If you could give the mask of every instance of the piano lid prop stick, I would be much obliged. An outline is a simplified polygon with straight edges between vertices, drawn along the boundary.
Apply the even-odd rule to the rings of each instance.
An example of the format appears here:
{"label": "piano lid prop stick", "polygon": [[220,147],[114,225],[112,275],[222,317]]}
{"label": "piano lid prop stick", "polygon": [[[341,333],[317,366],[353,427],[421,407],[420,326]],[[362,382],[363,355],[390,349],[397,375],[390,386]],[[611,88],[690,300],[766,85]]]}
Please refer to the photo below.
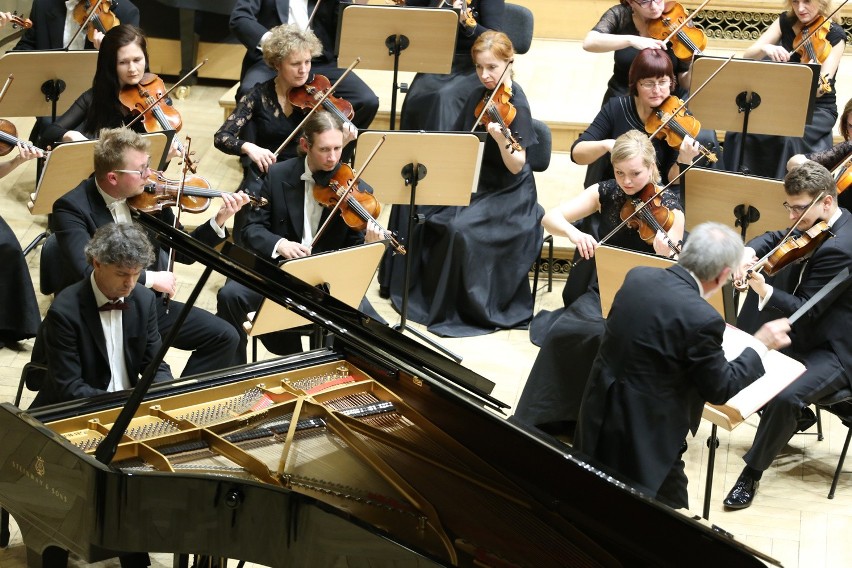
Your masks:
{"label": "piano lid prop stick", "polygon": [[304,397],[298,397],[291,419],[290,425],[288,430],[276,473],[276,475],[280,478],[285,475],[285,470],[287,458],[292,444],[293,439],[297,430],[297,426],[304,401]]}

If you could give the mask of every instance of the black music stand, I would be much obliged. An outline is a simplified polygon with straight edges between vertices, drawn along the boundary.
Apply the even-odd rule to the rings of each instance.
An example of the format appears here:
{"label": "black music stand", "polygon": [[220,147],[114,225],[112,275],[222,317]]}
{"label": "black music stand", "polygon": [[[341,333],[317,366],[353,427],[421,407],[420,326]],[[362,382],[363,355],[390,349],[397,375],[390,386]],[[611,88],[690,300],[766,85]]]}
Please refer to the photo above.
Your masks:
{"label": "black music stand", "polygon": [[[385,141],[370,163],[367,176],[370,180],[379,201],[385,203],[409,205],[408,231],[409,247],[405,261],[402,303],[400,311],[400,323],[393,327],[402,332],[407,330],[440,351],[459,362],[462,358],[415,329],[407,327],[407,316],[412,257],[421,252],[413,250],[411,236],[418,218],[416,211],[416,205],[457,206],[468,206],[471,194],[477,188],[485,133],[370,132],[363,132],[358,139],[358,147],[373,148],[384,135]],[[356,151],[356,169],[360,171],[366,153]]]}
{"label": "black music stand", "polygon": [[65,112],[81,93],[91,88],[91,79],[95,71],[98,52],[93,50],[71,51],[54,50],[50,51],[9,51],[0,58],[0,77],[14,76],[15,80],[28,88],[10,89],[3,101],[3,116],[37,117],[50,115],[54,122],[57,115]]}
{"label": "black music stand", "polygon": [[[802,137],[805,127],[812,119],[816,86],[819,74],[819,67],[802,64],[732,59],[721,72],[690,100],[689,106],[692,113],[700,117],[706,128],[742,133],[735,172],[741,172],[744,160],[745,139],[748,133],[783,136]],[[696,87],[702,85],[728,58],[696,56],[692,69],[691,86]]]}
{"label": "black music stand", "polygon": [[339,60],[352,61],[360,57],[360,68],[393,71],[390,129],[394,131],[395,127],[399,71],[445,74],[451,71],[459,16],[452,10],[421,8],[401,8],[382,6],[349,5],[343,10],[339,47]]}

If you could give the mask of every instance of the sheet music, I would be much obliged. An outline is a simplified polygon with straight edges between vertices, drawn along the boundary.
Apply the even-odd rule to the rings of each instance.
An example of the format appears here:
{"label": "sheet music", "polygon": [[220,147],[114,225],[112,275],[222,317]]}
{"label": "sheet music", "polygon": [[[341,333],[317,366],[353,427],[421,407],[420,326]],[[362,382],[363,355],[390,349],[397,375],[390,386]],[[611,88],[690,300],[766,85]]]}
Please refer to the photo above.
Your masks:
{"label": "sheet music", "polygon": [[[747,387],[742,390],[722,405],[705,404],[704,417],[729,430],[736,426],[762,407],[772,398],[802,374],[806,369],[803,364],[775,350],[771,350],[760,356],[766,373]],[[727,325],[724,333],[722,346],[726,357],[729,361],[739,356],[746,347],[753,347],[759,354],[765,350],[763,344],[751,335],[731,325]],[[722,413],[727,419],[727,423],[719,423],[717,413]],[[712,416],[708,416],[708,409],[716,415],[716,419]]]}

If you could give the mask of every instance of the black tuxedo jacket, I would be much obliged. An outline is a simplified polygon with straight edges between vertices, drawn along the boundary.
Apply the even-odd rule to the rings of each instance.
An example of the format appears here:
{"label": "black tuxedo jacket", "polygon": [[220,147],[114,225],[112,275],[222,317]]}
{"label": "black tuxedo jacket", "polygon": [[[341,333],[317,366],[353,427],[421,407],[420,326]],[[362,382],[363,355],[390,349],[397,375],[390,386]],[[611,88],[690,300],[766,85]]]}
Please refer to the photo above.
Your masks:
{"label": "black tuxedo jacket", "polygon": [[[273,27],[287,23],[289,12],[289,0],[237,0],[230,17],[230,27],[233,33],[247,49],[243,64],[241,76],[244,76],[247,69],[263,60],[262,53],[257,47],[263,35]],[[322,0],[311,27],[323,46],[323,54],[314,59],[315,62],[335,62],[334,48],[337,32],[338,12],[341,2],[337,0]],[[308,14],[310,15],[316,5],[316,0],[308,0]]]}
{"label": "black tuxedo jacket", "polygon": [[[39,50],[60,49],[65,47],[63,38],[66,15],[66,8],[64,0],[33,0],[29,18],[33,22],[33,26],[25,31],[13,50]],[[130,24],[138,26],[140,17],[138,8],[129,0],[118,0],[114,13],[122,24]],[[86,39],[85,44],[86,49],[93,49],[93,45]]]}
{"label": "black tuxedo jacket", "polygon": [[[84,247],[99,227],[114,222],[111,214],[97,188],[93,177],[89,177],[53,204],[51,224],[61,251],[63,278],[63,287],[70,285],[91,273],[93,267],[85,260]],[[211,246],[215,246],[222,241],[207,221],[192,232],[192,236]],[[155,248],[156,258],[154,263],[147,268],[153,270],[167,270],[167,252],[159,247],[156,240],[152,238],[151,241]],[[169,208],[155,215],[171,226],[175,216]],[[177,254],[176,261],[190,263],[190,260]],[[145,284],[145,273],[140,276],[139,282]]]}
{"label": "black tuxedo jacket", "polygon": [[[90,278],[86,278],[59,293],[47,313],[33,353],[43,353],[48,367],[47,377],[32,405],[37,406],[98,395],[106,392],[111,376],[103,329]],[[135,385],[141,374],[159,351],[161,344],[154,293],[138,283],[126,300],[129,308],[122,312],[122,322],[125,362],[131,384]],[[155,381],[171,380],[173,375],[164,361],[156,372]]]}
{"label": "black tuxedo jacket", "polygon": [[[806,263],[801,273],[801,280],[796,288],[797,277],[791,278],[795,291],[775,287],[764,309],[769,319],[791,315],[835,276],[846,267],[852,268],[852,213],[841,208],[841,216],[830,229],[834,235],[816,249]],[[852,289],[847,281],[846,285],[841,285],[802,316],[792,327],[791,348],[794,353],[807,353],[818,346],[828,346],[844,362],[852,362],[852,337],[847,327],[852,319]],[[781,240],[787,231],[768,232],[747,243],[755,250],[758,257],[762,257]],[[847,365],[845,370],[847,379],[852,386],[852,372]],[[789,268],[796,272],[790,276],[797,276],[801,265],[794,265]]]}
{"label": "black tuxedo jacket", "polygon": [[[304,169],[304,158],[298,157],[272,165],[261,189],[261,196],[266,198],[269,202],[268,206],[254,209],[249,212],[246,223],[242,231],[242,243],[263,258],[270,258],[276,244],[282,238],[293,241],[302,241],[304,221],[305,182],[300,179]],[[337,213],[335,217],[311,251],[315,253],[336,250],[364,243],[364,233],[349,228]],[[363,181],[359,181],[360,190],[372,192],[371,188]],[[320,219],[320,226],[325,222],[330,210],[325,208]]]}
{"label": "black tuxedo jacket", "polygon": [[666,269],[639,267],[630,271],[615,298],[606,324],[604,336],[583,397],[574,448],[611,467],[655,494],[676,462],[684,439],[690,429],[694,434],[700,420],[704,401],[720,404],[765,373],[758,354],[750,347],[730,363],[726,360],[721,346],[725,322],[709,303],[700,296],[697,281],[680,265]]}

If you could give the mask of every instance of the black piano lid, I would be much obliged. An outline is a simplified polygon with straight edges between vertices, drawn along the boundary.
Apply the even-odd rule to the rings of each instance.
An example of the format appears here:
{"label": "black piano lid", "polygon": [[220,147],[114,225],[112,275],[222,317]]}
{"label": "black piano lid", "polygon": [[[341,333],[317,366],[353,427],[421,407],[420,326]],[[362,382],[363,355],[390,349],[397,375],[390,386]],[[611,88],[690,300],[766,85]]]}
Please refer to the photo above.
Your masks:
{"label": "black piano lid", "polygon": [[358,350],[365,351],[405,369],[413,375],[439,383],[496,410],[506,409],[510,406],[489,396],[495,386],[493,382],[443,356],[435,351],[347,305],[325,292],[281,270],[277,265],[228,242],[224,243],[219,252],[150,215],[141,212],[137,217],[138,222],[153,232],[164,247],[172,248],[226,276],[235,280],[267,298],[330,330],[345,343]]}

